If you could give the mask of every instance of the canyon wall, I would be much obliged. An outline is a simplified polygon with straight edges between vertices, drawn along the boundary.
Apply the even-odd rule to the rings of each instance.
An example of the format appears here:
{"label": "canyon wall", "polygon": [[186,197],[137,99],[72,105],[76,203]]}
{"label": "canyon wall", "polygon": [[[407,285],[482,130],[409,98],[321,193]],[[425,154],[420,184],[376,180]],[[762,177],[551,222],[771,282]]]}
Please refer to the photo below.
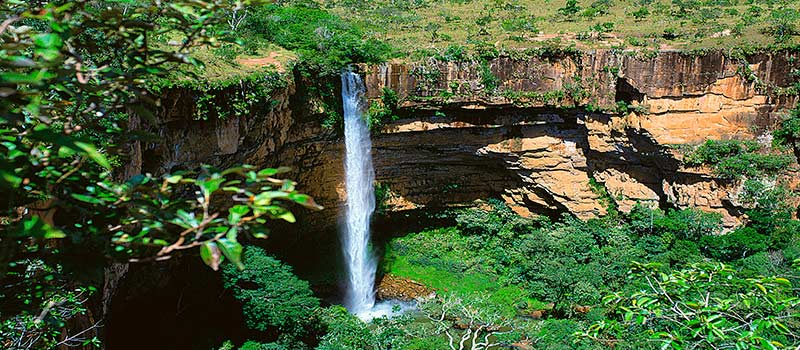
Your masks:
{"label": "canyon wall", "polygon": [[[428,61],[414,64],[392,63],[362,68],[370,100],[379,99],[384,88],[396,91],[401,99],[398,120],[385,123],[372,140],[377,181],[387,190],[386,211],[399,213],[415,209],[439,209],[493,197],[504,199],[517,213],[557,215],[565,211],[585,219],[606,213],[605,200],[599,189],[603,186],[624,212],[637,202],[665,207],[695,207],[723,214],[726,226],[733,227],[743,219],[736,198],[737,184],[716,180],[707,168],[683,168],[678,145],[699,143],[707,139],[769,139],[769,131],[785,110],[797,104],[797,98],[781,94],[782,89],[794,83],[792,73],[800,68],[799,53],[779,52],[733,59],[718,51],[697,56],[665,51],[647,59],[609,50],[551,57],[498,58],[485,63]],[[158,172],[194,167],[202,163],[229,165],[243,162],[260,166],[288,165],[295,170],[290,175],[327,210],[304,216],[306,223],[320,229],[334,228],[343,202],[343,143],[335,130],[321,128],[320,115],[325,114],[308,88],[311,82],[296,74],[286,87],[274,91],[275,104],[254,109],[251,115],[218,120],[197,121],[192,119],[194,104],[191,91],[174,90],[168,93],[158,122],[148,127],[158,133],[162,142],[141,145],[143,171]],[[487,77],[498,87],[487,92]]]}

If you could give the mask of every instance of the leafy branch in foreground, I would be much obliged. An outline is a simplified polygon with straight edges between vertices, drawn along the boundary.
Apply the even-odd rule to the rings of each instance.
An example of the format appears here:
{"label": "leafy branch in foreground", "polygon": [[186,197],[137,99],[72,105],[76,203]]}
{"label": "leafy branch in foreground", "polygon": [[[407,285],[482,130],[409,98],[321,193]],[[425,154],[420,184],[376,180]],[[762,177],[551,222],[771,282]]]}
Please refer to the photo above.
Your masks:
{"label": "leafy branch in foreground", "polygon": [[[255,238],[265,238],[268,231],[264,226],[268,219],[280,219],[290,222],[296,221],[294,215],[280,203],[295,203],[310,209],[322,209],[307,195],[296,193],[294,181],[272,177],[289,170],[285,168],[256,170],[248,166],[220,170],[206,166],[200,174],[185,172],[156,178],[149,174],[135,176],[123,185],[104,181],[86,188],[87,192],[83,194],[72,193],[72,197],[84,203],[84,209],[90,211],[91,217],[106,215],[109,210],[118,215],[114,220],[120,224],[109,228],[113,243],[117,244],[116,251],[124,251],[134,261],[169,259],[176,251],[199,247],[201,259],[216,271],[225,257],[241,268],[241,257],[242,247],[238,240],[239,235],[245,233]],[[192,189],[195,195],[186,196]]]}
{"label": "leafy branch in foreground", "polygon": [[698,263],[684,269],[663,273],[659,263],[635,264],[632,269],[632,278],[641,285],[641,291],[617,293],[607,296],[605,301],[610,309],[611,319],[595,323],[582,336],[608,343],[624,341],[616,336],[633,329],[646,340],[659,341],[662,349],[774,349],[798,346],[800,339],[797,308],[800,304],[800,299],[794,296],[791,283],[786,278],[776,277],[744,278],[735,270],[721,263]]}
{"label": "leafy branch in foreground", "polygon": [[127,163],[128,144],[142,139],[130,120],[153,119],[159,97],[148,88],[171,72],[193,73],[182,67],[203,66],[192,55],[194,49],[232,40],[226,31],[227,10],[241,8],[251,1],[212,0],[140,1],[122,3],[106,1],[33,1],[0,0],[0,348],[52,348],[56,346],[96,345],[97,325],[77,326],[76,320],[93,319],[106,311],[88,310],[87,296],[102,286],[104,269],[116,261],[162,260],[189,248],[198,249],[203,261],[216,270],[225,257],[241,268],[239,239],[246,234],[256,238],[264,236],[267,219],[295,220],[285,205],[296,203],[311,208],[319,208],[309,197],[296,192],[292,181],[273,178],[284,169],[258,170],[248,166],[222,170],[206,167],[195,172],[158,176],[148,174],[133,176],[137,170],[120,169]]}

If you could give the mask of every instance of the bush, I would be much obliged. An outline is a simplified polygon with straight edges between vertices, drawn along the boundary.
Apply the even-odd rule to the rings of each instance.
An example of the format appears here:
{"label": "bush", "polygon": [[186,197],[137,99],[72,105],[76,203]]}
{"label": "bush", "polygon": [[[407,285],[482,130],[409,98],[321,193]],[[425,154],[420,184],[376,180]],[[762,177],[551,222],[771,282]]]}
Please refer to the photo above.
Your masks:
{"label": "bush", "polygon": [[635,20],[640,21],[649,16],[650,15],[650,11],[645,7],[643,6],[638,9],[630,14],[631,16],[635,18]]}
{"label": "bush", "polygon": [[370,106],[366,116],[369,128],[373,131],[378,132],[383,124],[389,121],[395,121],[399,119],[397,115],[398,105],[399,101],[397,93],[394,90],[384,87],[382,91],[382,95],[380,101],[373,101]]}
{"label": "bush", "polygon": [[774,262],[770,257],[770,252],[761,252],[739,260],[735,263],[745,276],[760,276],[777,275],[783,272]]}
{"label": "bush", "polygon": [[447,48],[442,53],[435,56],[436,59],[444,61],[449,61],[458,62],[467,60],[467,56],[466,49],[463,45],[452,44],[447,46]]}
{"label": "bush", "polygon": [[581,8],[578,4],[577,0],[567,0],[566,5],[563,7],[558,9],[557,12],[562,15],[566,17],[570,18],[579,12],[580,12]]}
{"label": "bush", "polygon": [[549,319],[541,323],[534,345],[537,349],[560,350],[599,350],[608,348],[601,344],[585,339],[576,338],[575,333],[582,329],[584,326],[573,320],[567,319],[560,320],[556,319]]}
{"label": "bush", "polygon": [[490,95],[495,93],[500,83],[499,79],[494,74],[491,70],[489,62],[484,60],[480,63],[479,70],[481,77],[481,83],[483,87],[485,93]]}
{"label": "bush", "polygon": [[799,34],[797,23],[800,18],[800,11],[792,8],[780,8],[772,10],[768,21],[769,25],[764,30],[764,32],[773,36],[777,42],[782,43],[789,41],[794,36]]}
{"label": "bush", "polygon": [[321,310],[321,322],[327,331],[318,345],[317,350],[352,350],[375,349],[403,349],[408,335],[401,331],[400,327],[406,324],[411,320],[405,316],[389,320],[385,318],[373,320],[371,325],[366,324],[350,313],[342,306],[333,306]]}
{"label": "bush", "polygon": [[714,167],[714,173],[724,179],[737,179],[743,176],[748,177],[758,177],[767,174],[774,174],[783,170],[791,163],[791,159],[788,155],[780,154],[766,154],[758,153],[760,146],[754,142],[750,141],[726,140],[720,141],[708,140],[684,157],[684,163],[690,166],[709,165]]}
{"label": "bush", "polygon": [[724,348],[749,349],[777,348],[774,344],[785,344],[787,348],[795,348],[800,340],[794,332],[797,300],[794,296],[791,282],[784,278],[776,277],[764,277],[750,278],[721,263],[703,263],[667,273],[657,264],[637,264],[633,266],[631,276],[643,287],[629,292],[618,292],[605,298],[611,311],[609,319],[600,321],[590,326],[585,334],[586,338],[601,342],[610,341],[634,345],[658,342],[661,349],[720,349]]}
{"label": "bush", "polygon": [[238,350],[289,350],[290,348],[283,345],[279,343],[261,343],[253,341],[246,341]]}
{"label": "bush", "polygon": [[698,244],[692,241],[682,240],[676,240],[672,245],[669,251],[669,261],[672,266],[680,266],[687,265],[691,263],[700,262],[704,259],[700,251]]}
{"label": "bush", "polygon": [[284,333],[298,336],[302,335],[311,318],[313,310],[319,307],[319,300],[314,296],[307,282],[299,279],[292,272],[290,267],[267,255],[263,249],[253,246],[249,246],[244,249],[243,260],[247,267],[240,272],[233,264],[226,264],[223,270],[224,284],[226,288],[233,290],[234,297],[243,303],[243,310],[247,327],[259,331],[265,331],[276,329]]}
{"label": "bush", "polygon": [[719,141],[713,140],[708,140],[698,147],[692,152],[685,157],[684,161],[687,165],[696,166],[707,164],[715,164],[719,163],[725,159],[742,154],[746,151],[752,152],[758,150],[758,145],[751,142],[744,142],[736,140],[723,140]]}

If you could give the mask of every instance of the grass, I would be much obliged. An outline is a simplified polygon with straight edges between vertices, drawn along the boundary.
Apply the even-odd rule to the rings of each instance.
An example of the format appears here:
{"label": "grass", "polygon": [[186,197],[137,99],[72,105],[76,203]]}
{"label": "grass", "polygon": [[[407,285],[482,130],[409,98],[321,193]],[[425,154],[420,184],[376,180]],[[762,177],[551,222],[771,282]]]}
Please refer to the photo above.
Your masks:
{"label": "grass", "polygon": [[[297,54],[265,40],[260,40],[257,45],[244,46],[231,43],[221,43],[215,47],[207,46],[194,47],[189,49],[189,56],[200,63],[198,66],[183,65],[178,69],[173,70],[156,85],[180,86],[224,87],[263,73],[282,73],[289,70],[297,59]],[[171,45],[181,42],[185,39],[175,33],[170,32],[156,37],[153,44],[156,49],[175,50]],[[194,73],[195,77],[186,73]]]}
{"label": "grass", "polygon": [[[496,274],[473,267],[466,267],[462,262],[471,260],[463,256],[465,246],[457,243],[450,245],[446,242],[455,242],[454,236],[459,235],[457,228],[449,227],[412,234],[392,241],[387,248],[384,270],[388,273],[416,281],[434,289],[439,293],[450,293],[464,296],[488,293],[488,302],[509,317],[515,317],[521,310],[525,312],[550,308],[547,303],[528,297],[529,293],[519,286],[505,284]],[[471,265],[482,261],[478,259],[467,263]],[[428,246],[436,246],[441,249],[430,250]]]}
{"label": "grass", "polygon": [[[324,8],[365,28],[369,35],[388,42],[396,47],[407,56],[431,56],[436,52],[442,52],[451,45],[465,45],[472,49],[482,46],[511,50],[550,45],[555,41],[575,45],[581,49],[604,48],[672,49],[689,50],[742,47],[764,47],[776,43],[776,37],[764,31],[776,22],[772,11],[785,11],[776,16],[792,23],[800,5],[799,0],[771,1],[722,0],[716,1],[660,0],[583,0],[576,2],[580,9],[575,15],[566,16],[558,11],[566,6],[566,0],[381,0],[366,2],[355,2],[351,0],[328,0],[320,2]],[[783,44],[797,43],[797,35],[784,37]],[[633,15],[646,7],[648,15],[638,19]],[[592,4],[608,12],[590,16],[589,12],[597,12]],[[683,12],[678,3],[696,3]]]}
{"label": "grass", "polygon": [[460,293],[471,293],[485,291],[498,291],[501,287],[494,276],[472,273],[455,273],[430,266],[421,265],[410,262],[406,256],[397,256],[390,266],[388,272],[394,275],[411,279],[419,282],[438,291],[442,291]]}
{"label": "grass", "polygon": [[216,82],[224,84],[241,80],[258,73],[275,72],[280,72],[290,67],[296,58],[294,53],[275,45],[270,45],[255,52],[245,53],[234,52],[233,56],[223,56],[216,52],[220,48],[197,48],[192,50],[191,56],[203,63],[202,67],[193,68],[193,72],[198,75],[197,79],[178,71],[169,77],[172,82],[179,86],[181,82],[190,83],[195,83],[199,80],[207,82]]}

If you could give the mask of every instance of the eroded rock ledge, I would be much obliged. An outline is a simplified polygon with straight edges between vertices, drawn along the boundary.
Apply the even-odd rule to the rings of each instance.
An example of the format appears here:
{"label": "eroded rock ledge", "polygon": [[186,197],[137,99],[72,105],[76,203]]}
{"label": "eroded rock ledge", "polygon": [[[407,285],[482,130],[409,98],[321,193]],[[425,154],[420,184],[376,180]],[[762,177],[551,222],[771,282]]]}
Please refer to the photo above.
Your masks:
{"label": "eroded rock ledge", "polygon": [[[398,212],[422,208],[440,208],[491,197],[502,197],[520,214],[569,212],[584,219],[606,213],[601,196],[590,185],[590,180],[603,184],[624,212],[640,201],[662,206],[695,207],[722,213],[728,226],[735,226],[741,218],[735,185],[718,181],[707,170],[682,168],[679,153],[669,145],[698,143],[707,139],[756,138],[767,134],[783,112],[797,103],[797,96],[781,95],[780,90],[793,84],[791,71],[799,69],[800,53],[778,52],[734,59],[718,52],[694,57],[675,52],[661,52],[657,57],[644,59],[610,51],[596,51],[577,56],[520,59],[499,58],[487,63],[499,86],[495,94],[486,94],[479,63],[429,62],[414,64],[390,64],[364,68],[368,98],[379,98],[384,87],[397,91],[403,102],[400,109],[401,119],[387,124],[372,141],[377,180],[389,188],[388,212]],[[158,123],[149,127],[161,134],[163,144],[142,145],[142,170],[167,171],[176,167],[191,168],[202,163],[228,165],[243,162],[263,166],[290,165],[301,187],[328,209],[305,218],[316,228],[334,228],[343,200],[343,144],[335,132],[321,128],[306,82],[298,74],[288,86],[275,92],[276,104],[256,110],[249,116],[224,120],[192,121],[192,92],[174,91],[165,96],[165,107]],[[619,101],[634,108],[624,113],[610,112]]]}

